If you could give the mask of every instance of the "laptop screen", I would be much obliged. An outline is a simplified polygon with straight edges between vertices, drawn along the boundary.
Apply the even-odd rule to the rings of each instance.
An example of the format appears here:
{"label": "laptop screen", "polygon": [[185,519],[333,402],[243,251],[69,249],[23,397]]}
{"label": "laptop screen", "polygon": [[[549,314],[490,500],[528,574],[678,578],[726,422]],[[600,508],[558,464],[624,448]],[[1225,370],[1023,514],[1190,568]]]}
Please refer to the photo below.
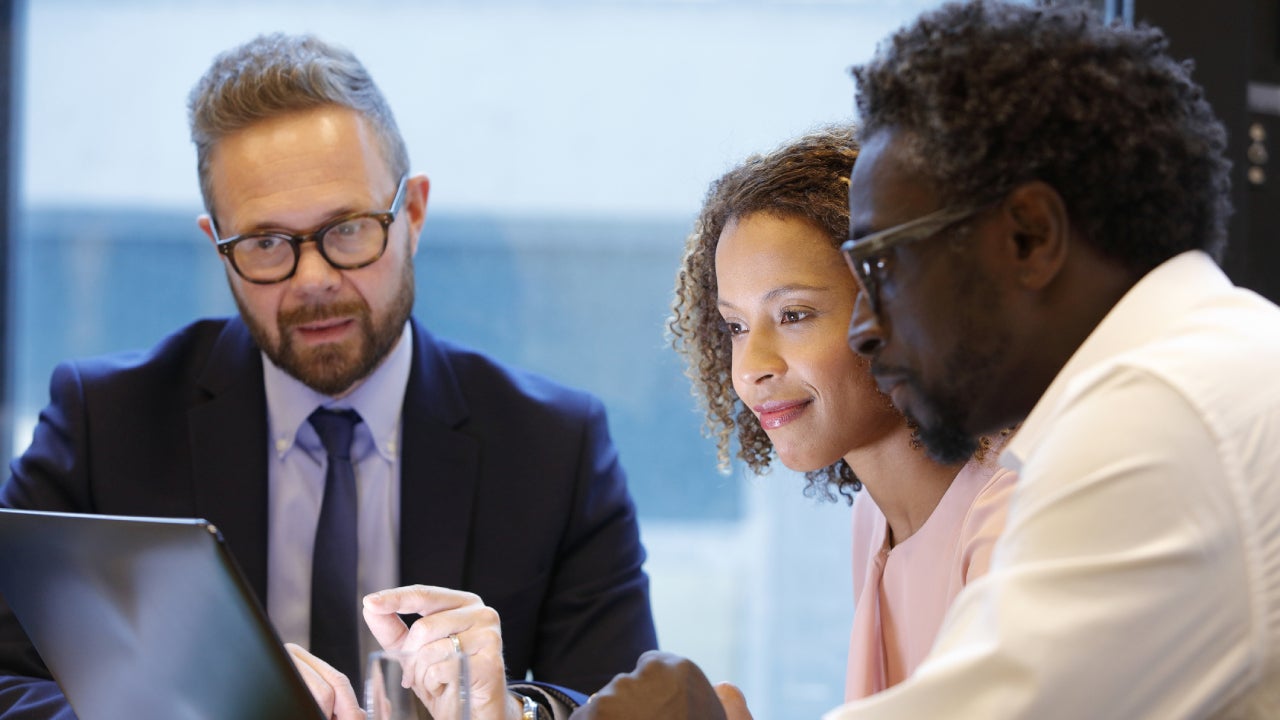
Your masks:
{"label": "laptop screen", "polygon": [[132,718],[229,720],[323,717],[215,527],[203,520],[143,518],[38,512],[0,509],[0,590],[81,720]]}

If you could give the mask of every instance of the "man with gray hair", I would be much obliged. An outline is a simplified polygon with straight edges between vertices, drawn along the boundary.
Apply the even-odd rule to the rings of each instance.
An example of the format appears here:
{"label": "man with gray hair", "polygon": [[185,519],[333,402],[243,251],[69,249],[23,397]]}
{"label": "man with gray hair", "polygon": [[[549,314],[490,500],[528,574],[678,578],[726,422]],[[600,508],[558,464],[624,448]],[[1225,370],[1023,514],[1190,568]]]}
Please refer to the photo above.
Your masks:
{"label": "man with gray hair", "polygon": [[[414,294],[413,261],[426,212],[429,179],[411,172],[405,146],[387,102],[353,54],[315,38],[269,34],[220,55],[190,94],[190,120],[205,208],[198,222],[223,263],[239,317],[201,320],[177,331],[147,353],[62,363],[52,374],[51,401],[0,494],[2,507],[86,513],[203,517],[218,525],[312,689],[324,686],[334,669],[359,685],[364,656],[379,645],[360,616],[377,615],[381,634],[404,613],[421,612],[414,642],[464,648],[478,677],[532,677],[590,693],[656,643],[635,512],[599,400],[435,337],[411,316]],[[71,717],[65,701],[7,608],[0,605],[0,717]],[[471,696],[478,715],[520,713],[521,703],[491,684]],[[367,595],[407,584],[413,589]]]}

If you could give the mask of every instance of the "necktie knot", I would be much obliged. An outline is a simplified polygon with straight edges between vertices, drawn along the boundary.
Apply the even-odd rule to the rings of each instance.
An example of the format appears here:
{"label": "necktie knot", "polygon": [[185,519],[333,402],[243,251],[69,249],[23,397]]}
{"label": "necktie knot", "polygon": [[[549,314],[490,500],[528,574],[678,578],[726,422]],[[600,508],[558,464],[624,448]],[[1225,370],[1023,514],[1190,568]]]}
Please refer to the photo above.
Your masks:
{"label": "necktie knot", "polygon": [[355,425],[361,421],[360,415],[353,410],[333,410],[318,408],[309,416],[309,421],[317,433],[329,457],[350,461],[350,451]]}

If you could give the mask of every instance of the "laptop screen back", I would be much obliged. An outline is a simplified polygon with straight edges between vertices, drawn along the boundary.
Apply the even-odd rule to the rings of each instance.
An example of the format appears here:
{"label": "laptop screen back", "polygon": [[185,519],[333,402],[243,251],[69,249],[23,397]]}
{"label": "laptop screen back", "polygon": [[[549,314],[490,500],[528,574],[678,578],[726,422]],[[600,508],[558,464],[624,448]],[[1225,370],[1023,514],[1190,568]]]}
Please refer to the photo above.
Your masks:
{"label": "laptop screen back", "polygon": [[320,712],[215,527],[202,520],[178,520],[33,512],[0,509],[0,590],[81,720],[132,718],[221,720],[321,718]]}

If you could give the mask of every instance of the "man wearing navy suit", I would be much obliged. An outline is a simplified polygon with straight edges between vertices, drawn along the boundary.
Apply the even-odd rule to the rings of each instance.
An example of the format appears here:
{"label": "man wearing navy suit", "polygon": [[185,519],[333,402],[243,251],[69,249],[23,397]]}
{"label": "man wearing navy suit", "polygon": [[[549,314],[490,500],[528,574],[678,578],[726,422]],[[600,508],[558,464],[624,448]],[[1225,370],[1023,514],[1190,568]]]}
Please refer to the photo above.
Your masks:
{"label": "man wearing navy suit", "polygon": [[[429,180],[409,173],[407,151],[384,99],[355,56],[311,37],[260,36],[218,57],[191,93],[190,114],[206,214],[198,220],[225,265],[239,317],[197,321],[143,353],[60,364],[53,374],[50,405],[42,412],[30,448],[12,464],[12,478],[0,488],[0,506],[89,513],[206,518],[219,527],[313,690],[331,663],[314,641],[332,620],[314,611],[313,580],[332,555],[351,554],[359,596],[399,585],[424,584],[415,597],[431,597],[418,641],[459,644],[471,658],[475,677],[527,676],[591,693],[656,645],[635,511],[598,400],[436,338],[410,317],[414,293],[413,259],[426,212]],[[0,605],[0,718],[70,718],[73,713],[7,607]],[[329,479],[342,462],[356,480],[350,515],[355,538],[337,539],[326,529],[334,512]],[[500,688],[486,687],[472,693],[477,716],[521,717],[521,703]],[[335,455],[315,418],[325,414],[345,416],[351,444]],[[361,626],[358,657],[378,645]]]}

